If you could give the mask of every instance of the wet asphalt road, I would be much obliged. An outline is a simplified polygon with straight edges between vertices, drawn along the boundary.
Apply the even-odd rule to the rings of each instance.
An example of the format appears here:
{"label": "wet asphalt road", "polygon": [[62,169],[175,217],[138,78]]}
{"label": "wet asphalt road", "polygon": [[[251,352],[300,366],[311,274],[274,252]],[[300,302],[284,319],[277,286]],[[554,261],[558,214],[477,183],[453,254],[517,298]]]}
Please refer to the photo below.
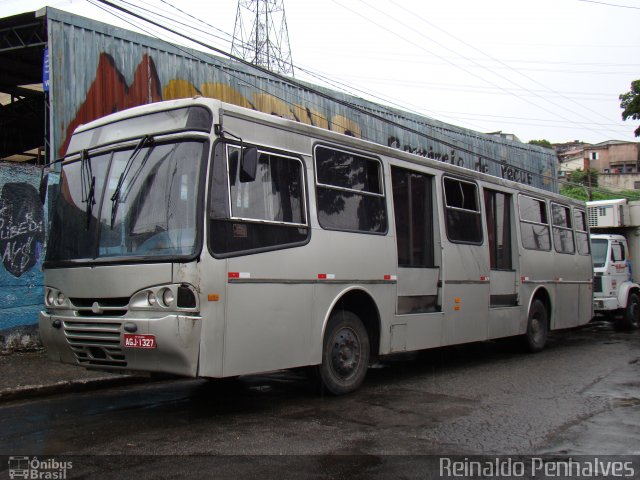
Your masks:
{"label": "wet asphalt road", "polygon": [[242,378],[234,382],[178,380],[49,397],[0,405],[0,455],[147,455],[151,454],[262,455],[364,455],[489,454],[640,454],[640,332],[616,332],[606,323],[593,323],[583,329],[552,334],[546,349],[538,354],[523,354],[510,342],[490,342],[435,350],[391,358],[369,370],[364,386],[354,394],[336,398],[318,396],[301,374],[287,372]]}

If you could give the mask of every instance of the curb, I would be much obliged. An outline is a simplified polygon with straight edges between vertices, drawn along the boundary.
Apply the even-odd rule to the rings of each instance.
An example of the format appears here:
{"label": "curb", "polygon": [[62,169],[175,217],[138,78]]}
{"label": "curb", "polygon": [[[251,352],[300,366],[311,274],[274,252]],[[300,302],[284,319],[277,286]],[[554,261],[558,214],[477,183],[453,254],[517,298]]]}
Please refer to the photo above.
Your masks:
{"label": "curb", "polygon": [[147,383],[151,381],[161,381],[160,377],[156,379],[131,376],[126,376],[116,377],[111,376],[95,378],[62,381],[46,385],[29,385],[10,388],[0,391],[0,404],[10,401],[28,399],[35,397],[48,396],[66,393],[74,393],[118,386],[124,386],[137,383]]}

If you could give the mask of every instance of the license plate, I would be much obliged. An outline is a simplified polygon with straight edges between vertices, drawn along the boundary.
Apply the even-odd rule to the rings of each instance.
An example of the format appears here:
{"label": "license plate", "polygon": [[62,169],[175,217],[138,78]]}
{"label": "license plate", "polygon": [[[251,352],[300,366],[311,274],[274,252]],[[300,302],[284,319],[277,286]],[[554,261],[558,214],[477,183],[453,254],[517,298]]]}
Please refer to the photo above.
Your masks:
{"label": "license plate", "polygon": [[124,334],[124,348],[138,348],[149,349],[156,348],[156,340],[154,335],[136,334]]}

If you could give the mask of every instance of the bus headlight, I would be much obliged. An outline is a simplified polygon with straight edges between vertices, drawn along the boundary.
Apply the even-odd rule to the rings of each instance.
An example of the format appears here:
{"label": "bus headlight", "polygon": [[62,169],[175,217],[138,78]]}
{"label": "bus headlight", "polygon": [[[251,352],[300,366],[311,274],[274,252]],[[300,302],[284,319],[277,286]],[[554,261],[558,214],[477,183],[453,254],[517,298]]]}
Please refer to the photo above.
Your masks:
{"label": "bus headlight", "polygon": [[175,296],[173,292],[170,288],[166,288],[162,290],[162,301],[165,307],[170,307],[174,304]]}
{"label": "bus headlight", "polygon": [[54,302],[54,294],[52,289],[48,289],[46,290],[45,301],[45,305],[48,306],[52,306]]}
{"label": "bus headlight", "polygon": [[44,301],[45,307],[50,308],[65,308],[69,307],[69,302],[65,295],[60,291],[54,288],[48,287],[45,290],[45,296]]}
{"label": "bus headlight", "polygon": [[147,301],[150,306],[155,306],[157,303],[157,298],[156,294],[152,291],[149,291],[147,297]]}
{"label": "bus headlight", "polygon": [[134,310],[175,311],[194,312],[199,312],[199,304],[195,288],[187,284],[172,284],[168,285],[161,285],[147,288],[137,292],[132,296],[129,302],[129,309]]}
{"label": "bus headlight", "polygon": [[56,297],[55,302],[56,306],[60,306],[64,305],[65,301],[66,300],[64,295],[62,292],[58,292],[58,294]]}

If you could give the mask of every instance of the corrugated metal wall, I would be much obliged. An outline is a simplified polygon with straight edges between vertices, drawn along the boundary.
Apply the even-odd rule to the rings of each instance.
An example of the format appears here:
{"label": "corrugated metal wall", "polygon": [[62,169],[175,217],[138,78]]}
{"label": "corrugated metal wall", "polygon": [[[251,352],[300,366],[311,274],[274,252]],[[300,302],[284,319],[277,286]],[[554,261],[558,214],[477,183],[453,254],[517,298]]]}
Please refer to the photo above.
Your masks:
{"label": "corrugated metal wall", "polygon": [[51,104],[52,146],[55,157],[63,154],[72,131],[78,125],[125,108],[155,101],[187,97],[199,94],[325,128],[348,133],[369,140],[492,174],[555,191],[555,177],[556,155],[549,150],[501,139],[368,102],[337,92],[321,89],[333,96],[362,107],[422,134],[412,133],[309,92],[265,76],[241,64],[192,50],[178,48],[149,37],[47,7],[51,73]]}

